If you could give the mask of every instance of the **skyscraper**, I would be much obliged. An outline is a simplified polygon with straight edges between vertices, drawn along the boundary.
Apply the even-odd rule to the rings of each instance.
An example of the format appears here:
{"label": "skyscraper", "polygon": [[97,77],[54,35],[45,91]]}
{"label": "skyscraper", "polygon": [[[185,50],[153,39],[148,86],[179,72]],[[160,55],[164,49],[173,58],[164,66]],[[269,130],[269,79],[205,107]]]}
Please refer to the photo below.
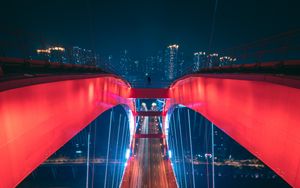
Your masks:
{"label": "skyscraper", "polygon": [[129,72],[131,60],[130,58],[127,50],[122,50],[120,56],[120,63],[119,61],[120,65],[119,70],[121,70],[121,75],[125,77],[129,75]]}
{"label": "skyscraper", "polygon": [[36,50],[37,54],[37,59],[46,61],[50,61],[50,52],[51,54],[50,50],[46,49],[38,49]]}
{"label": "skyscraper", "polygon": [[38,59],[45,60],[51,62],[67,63],[67,57],[65,48],[63,47],[54,46],[46,49],[38,49],[36,50],[38,57]]}
{"label": "skyscraper", "polygon": [[141,69],[142,65],[141,67],[141,62],[137,60],[136,60],[132,62],[132,70],[134,74],[138,76],[142,73]]}
{"label": "skyscraper", "polygon": [[185,75],[186,67],[184,67],[185,63],[184,53],[183,52],[179,52],[181,53],[178,53],[178,62],[176,66],[177,74],[176,72],[176,77],[179,77],[183,75],[184,73]]}
{"label": "skyscraper", "polygon": [[219,58],[220,62],[219,66],[231,65],[238,59],[234,58],[228,56],[224,56]]}
{"label": "skyscraper", "polygon": [[161,50],[159,51],[158,52],[156,56],[156,74],[159,75],[160,79],[163,79],[164,76],[162,75],[166,74],[164,72],[164,60],[163,51]]}
{"label": "skyscraper", "polygon": [[72,48],[71,57],[71,62],[74,64],[91,65],[96,65],[96,57],[92,50],[84,49],[77,46],[75,46]]}
{"label": "skyscraper", "polygon": [[207,59],[206,52],[195,52],[194,54],[193,63],[193,67],[192,71],[195,72],[203,68],[207,67]]}
{"label": "skyscraper", "polygon": [[67,63],[67,59],[66,52],[65,48],[61,47],[58,47],[57,46],[49,48],[50,52],[51,52],[50,59],[51,62],[54,62]]}
{"label": "skyscraper", "polygon": [[177,75],[178,63],[178,50],[179,46],[176,44],[175,44],[167,47],[165,51],[165,76],[167,80],[171,80],[175,79]]}
{"label": "skyscraper", "polygon": [[215,67],[219,66],[219,60],[220,62],[219,55],[218,53],[211,53],[213,54],[209,54],[207,55],[208,61],[208,65],[209,69],[211,67]]}
{"label": "skyscraper", "polygon": [[145,69],[146,67],[145,72],[147,75],[151,75],[155,74],[156,68],[155,70],[156,66],[156,58],[153,56],[149,56],[151,57],[147,57],[146,60]]}

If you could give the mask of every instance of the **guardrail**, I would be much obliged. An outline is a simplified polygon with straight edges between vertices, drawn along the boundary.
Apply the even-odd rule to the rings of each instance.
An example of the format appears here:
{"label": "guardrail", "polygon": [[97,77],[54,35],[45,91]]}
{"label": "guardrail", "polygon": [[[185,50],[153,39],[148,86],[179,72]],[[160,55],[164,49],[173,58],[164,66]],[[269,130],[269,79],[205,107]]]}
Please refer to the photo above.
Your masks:
{"label": "guardrail", "polygon": [[38,60],[30,60],[18,58],[12,58],[0,57],[0,76],[2,76],[14,74],[34,74],[55,73],[56,73],[66,72],[71,73],[108,73],[106,72],[100,68],[95,66],[83,65],[73,64],[54,62],[50,62]]}
{"label": "guardrail", "polygon": [[260,63],[242,64],[230,65],[219,67],[204,68],[194,73],[266,73],[275,74],[296,75],[300,75],[300,60],[290,60],[286,61],[282,61],[268,62]]}

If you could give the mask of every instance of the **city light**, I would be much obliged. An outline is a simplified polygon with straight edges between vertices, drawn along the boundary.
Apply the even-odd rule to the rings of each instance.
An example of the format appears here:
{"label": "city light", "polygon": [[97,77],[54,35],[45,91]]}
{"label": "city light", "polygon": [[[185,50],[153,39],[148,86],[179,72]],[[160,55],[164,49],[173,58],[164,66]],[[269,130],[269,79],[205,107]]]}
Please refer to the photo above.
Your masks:
{"label": "city light", "polygon": [[179,45],[175,44],[171,45],[169,45],[168,48],[172,48],[170,49],[174,48],[178,49],[179,47]]}
{"label": "city light", "polygon": [[65,48],[61,47],[50,47],[52,48],[48,48],[48,50],[52,50],[61,51],[65,51]]}
{"label": "city light", "polygon": [[223,56],[219,58],[221,62],[227,61],[230,62],[234,62],[238,59],[237,58],[233,58],[228,56]]}
{"label": "city light", "polygon": [[133,137],[134,131],[136,125],[135,124],[134,117],[132,112],[129,108],[127,111],[127,112],[129,124],[130,136],[130,144],[131,142]]}
{"label": "city light", "polygon": [[172,153],[170,149],[168,152],[169,159],[170,158],[172,158]]}
{"label": "city light", "polygon": [[205,155],[205,158],[212,158],[212,154],[208,153],[205,153],[204,157]]}
{"label": "city light", "polygon": [[127,149],[126,151],[125,158],[128,159],[129,159],[130,155],[130,149]]}
{"label": "city light", "polygon": [[36,49],[37,53],[50,53],[50,50],[48,49],[37,49],[37,51]]}
{"label": "city light", "polygon": [[220,55],[217,53],[212,53],[214,54],[210,54],[207,56],[214,57],[218,57]]}
{"label": "city light", "polygon": [[195,52],[194,55],[196,56],[201,55],[205,55],[207,53],[205,52]]}
{"label": "city light", "polygon": [[51,47],[47,49],[38,49],[36,50],[38,54],[39,53],[51,53],[51,51],[65,51],[65,48],[61,47]]}

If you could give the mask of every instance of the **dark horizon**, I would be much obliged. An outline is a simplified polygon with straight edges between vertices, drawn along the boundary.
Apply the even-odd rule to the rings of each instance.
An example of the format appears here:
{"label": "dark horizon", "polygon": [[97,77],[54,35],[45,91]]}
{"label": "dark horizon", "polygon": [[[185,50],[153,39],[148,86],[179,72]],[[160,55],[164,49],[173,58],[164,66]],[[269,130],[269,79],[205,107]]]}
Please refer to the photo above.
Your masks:
{"label": "dark horizon", "polygon": [[[83,1],[50,1],[29,1],[16,3],[12,1],[3,3],[1,7],[1,25],[5,27],[2,31],[3,35],[19,36],[25,44],[33,49],[49,45],[78,46],[94,50],[102,55],[117,55],[122,49],[127,49],[135,58],[139,59],[156,54],[160,50],[171,44],[179,44],[181,50],[189,54],[198,51],[207,51],[211,34],[215,1],[208,0],[200,2],[194,1],[154,1],[148,2],[132,1],[128,2],[116,1],[109,1],[101,2],[89,0]],[[297,29],[300,25],[297,12],[300,2],[291,0],[286,2],[266,1],[218,1],[215,23],[215,31],[213,35],[211,51],[216,51],[246,43],[280,33]],[[1,42],[6,44],[3,38]],[[19,44],[18,40],[15,45]]]}

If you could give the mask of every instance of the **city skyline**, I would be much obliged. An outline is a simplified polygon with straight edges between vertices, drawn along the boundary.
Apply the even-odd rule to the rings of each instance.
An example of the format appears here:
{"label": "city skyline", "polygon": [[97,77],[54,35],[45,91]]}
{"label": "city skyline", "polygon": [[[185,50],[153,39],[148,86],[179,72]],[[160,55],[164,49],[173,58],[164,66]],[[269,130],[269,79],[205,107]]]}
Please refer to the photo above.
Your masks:
{"label": "city skyline", "polygon": [[128,79],[128,81],[140,80],[148,76],[161,77],[157,80],[162,80],[171,81],[185,74],[198,71],[204,68],[208,68],[235,64],[238,59],[228,56],[221,56],[217,53],[199,52],[193,53],[193,58],[189,57],[181,50],[179,44],[174,44],[166,46],[164,49],[156,51],[158,52],[150,56],[137,59],[132,56],[133,53],[125,49],[120,51],[118,56],[109,55],[107,56],[100,56],[98,53],[91,50],[82,48],[78,46],[68,47],[64,47],[63,45],[57,46],[51,46],[47,48],[35,50],[35,54],[30,56],[30,59],[43,60],[50,62],[55,62],[85,65],[91,65],[99,67],[110,72],[113,72],[123,77]]}

